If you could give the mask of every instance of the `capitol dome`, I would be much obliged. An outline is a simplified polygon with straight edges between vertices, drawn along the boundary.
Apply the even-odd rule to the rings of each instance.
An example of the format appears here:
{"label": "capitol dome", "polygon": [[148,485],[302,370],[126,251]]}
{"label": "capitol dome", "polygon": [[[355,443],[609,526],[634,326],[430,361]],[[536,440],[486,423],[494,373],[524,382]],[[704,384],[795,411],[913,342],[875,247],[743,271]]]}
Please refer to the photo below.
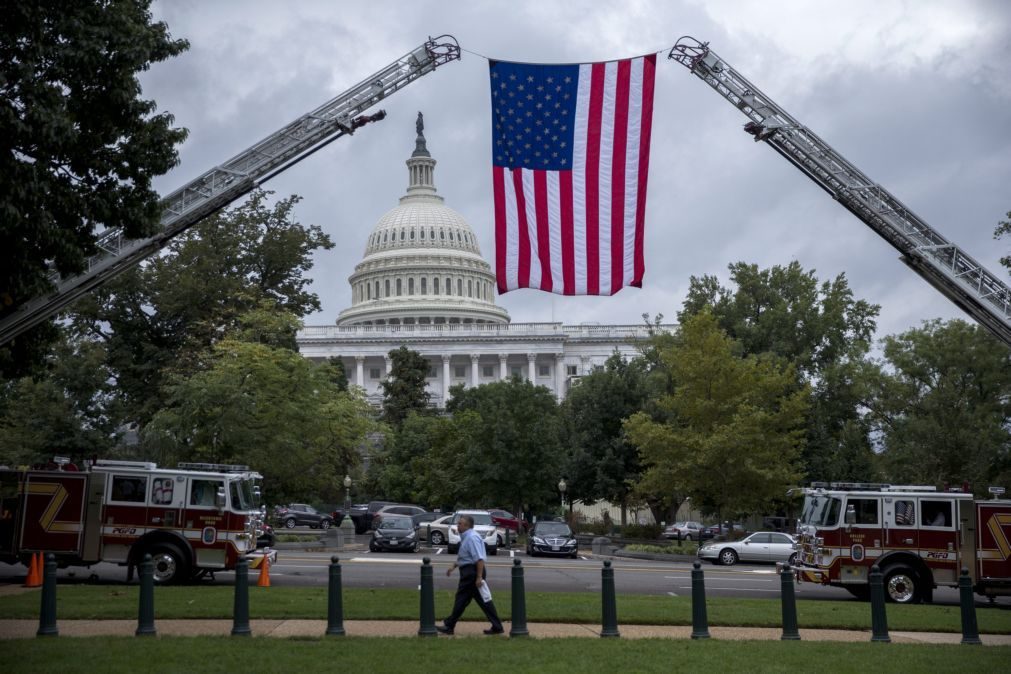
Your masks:
{"label": "capitol dome", "polygon": [[349,279],[352,291],[352,306],[339,313],[337,326],[368,325],[415,325],[469,323],[509,323],[507,311],[495,304],[495,279],[490,266],[483,258],[471,227],[461,215],[445,205],[434,184],[434,170],[436,163],[427,149],[422,117],[418,114],[416,148],[407,162],[409,185],[399,204],[380,218],[368,238],[364,256]]}

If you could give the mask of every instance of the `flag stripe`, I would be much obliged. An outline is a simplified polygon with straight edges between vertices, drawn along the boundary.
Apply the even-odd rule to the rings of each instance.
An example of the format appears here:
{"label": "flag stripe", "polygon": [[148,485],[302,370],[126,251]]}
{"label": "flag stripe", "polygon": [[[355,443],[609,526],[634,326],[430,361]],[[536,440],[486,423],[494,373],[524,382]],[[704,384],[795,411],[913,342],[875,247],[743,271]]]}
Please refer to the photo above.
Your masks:
{"label": "flag stripe", "polygon": [[[499,294],[507,292],[507,281],[508,277],[506,263],[508,226],[496,226],[495,232],[496,250],[496,280]],[[506,169],[500,166],[493,165],[493,184],[495,219],[496,223],[506,224],[505,193],[504,174]]]}
{"label": "flag stripe", "polygon": [[641,287],[644,274],[644,226],[651,132],[651,123],[653,103],[656,55],[652,54],[643,58],[642,93],[640,109],[641,113],[638,166],[638,177],[635,228],[635,252],[634,271],[631,285]]}
{"label": "flag stripe", "polygon": [[601,170],[601,144],[605,64],[597,63],[590,66],[591,76],[586,146],[585,182],[586,186],[586,259],[585,264],[587,273],[586,292],[592,295],[599,293],[599,274],[600,270],[599,249],[599,204],[600,198],[599,181]]}
{"label": "flag stripe", "polygon": [[623,285],[630,284],[634,276],[635,242],[635,219],[638,194],[638,177],[640,146],[641,116],[638,105],[642,98],[642,67],[644,59],[630,60],[629,95],[625,165],[626,177],[624,195],[624,226],[622,231],[623,241],[622,280]]}
{"label": "flag stripe", "polygon": [[547,213],[550,251],[549,262],[550,266],[551,292],[559,292],[563,287],[564,282],[563,277],[561,243],[561,212],[559,178],[560,171],[543,171],[546,177],[547,195]]}
{"label": "flag stripe", "polygon": [[610,220],[611,268],[611,277],[610,294],[616,293],[623,285],[624,253],[623,255],[625,212],[626,148],[628,125],[629,83],[630,69],[630,61],[624,60],[616,64],[616,83],[615,90],[612,175],[611,182],[611,216]]}
{"label": "flag stripe", "polygon": [[[579,69],[579,78],[576,99],[574,133],[572,169],[573,187],[574,293],[581,295],[588,294],[587,271],[587,185],[586,181],[587,147],[585,140],[588,136],[592,65],[582,65]],[[577,139],[585,139],[579,143]]]}
{"label": "flag stripe", "polygon": [[551,264],[550,260],[551,254],[548,211],[547,178],[543,170],[533,171],[535,211],[537,243],[537,253],[540,264],[540,289],[548,292],[552,291]]}
{"label": "flag stripe", "polygon": [[575,270],[575,250],[573,212],[573,177],[571,171],[560,171],[559,176],[559,191],[561,230],[563,281],[563,292],[567,295],[576,295]]}
{"label": "flag stripe", "polygon": [[517,216],[518,246],[517,283],[519,287],[529,287],[530,277],[530,262],[531,258],[530,241],[527,218],[527,210],[523,185],[523,169],[513,169],[512,174]]}

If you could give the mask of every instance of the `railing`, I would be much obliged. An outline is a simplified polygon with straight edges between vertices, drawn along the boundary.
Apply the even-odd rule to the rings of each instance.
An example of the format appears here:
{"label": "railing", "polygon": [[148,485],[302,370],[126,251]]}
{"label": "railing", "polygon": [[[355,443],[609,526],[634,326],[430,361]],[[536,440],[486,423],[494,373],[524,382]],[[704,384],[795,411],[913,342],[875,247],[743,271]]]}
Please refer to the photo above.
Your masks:
{"label": "railing", "polygon": [[[331,325],[307,326],[299,331],[297,337],[300,342],[317,341],[351,340],[369,338],[399,338],[409,334],[420,338],[445,336],[462,337],[466,336],[477,337],[499,336],[506,337],[557,337],[562,339],[603,338],[628,340],[648,338],[654,328],[643,325],[564,325],[560,323],[537,323],[487,324],[466,323],[462,324],[369,325],[341,326]],[[673,331],[674,325],[663,325],[659,328],[664,331]]]}

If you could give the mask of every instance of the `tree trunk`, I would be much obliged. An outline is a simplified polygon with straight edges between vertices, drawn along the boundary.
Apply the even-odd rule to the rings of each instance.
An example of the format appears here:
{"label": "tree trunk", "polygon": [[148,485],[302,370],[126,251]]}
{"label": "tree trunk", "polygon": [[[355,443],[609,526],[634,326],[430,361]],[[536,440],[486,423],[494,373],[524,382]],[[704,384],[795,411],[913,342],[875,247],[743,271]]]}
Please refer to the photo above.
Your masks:
{"label": "tree trunk", "polygon": [[621,524],[623,528],[627,525],[627,498],[623,497],[620,504],[621,508]]}

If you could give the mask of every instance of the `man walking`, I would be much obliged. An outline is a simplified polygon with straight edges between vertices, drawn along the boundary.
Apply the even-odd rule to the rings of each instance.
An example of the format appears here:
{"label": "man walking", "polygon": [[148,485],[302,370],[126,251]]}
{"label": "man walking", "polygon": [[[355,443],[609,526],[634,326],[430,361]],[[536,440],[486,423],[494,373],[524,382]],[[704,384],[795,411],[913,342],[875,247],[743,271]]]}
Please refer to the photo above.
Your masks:
{"label": "man walking", "polygon": [[459,567],[460,577],[452,614],[444,620],[444,626],[436,626],[439,633],[452,635],[456,624],[472,600],[476,600],[491,624],[491,628],[484,630],[485,635],[501,634],[504,630],[492,601],[484,601],[481,595],[481,589],[485,582],[485,562],[486,556],[484,543],[479,535],[473,529],[474,523],[473,516],[461,515],[457,524],[461,539],[457,560],[446,572],[449,577],[455,568]]}

